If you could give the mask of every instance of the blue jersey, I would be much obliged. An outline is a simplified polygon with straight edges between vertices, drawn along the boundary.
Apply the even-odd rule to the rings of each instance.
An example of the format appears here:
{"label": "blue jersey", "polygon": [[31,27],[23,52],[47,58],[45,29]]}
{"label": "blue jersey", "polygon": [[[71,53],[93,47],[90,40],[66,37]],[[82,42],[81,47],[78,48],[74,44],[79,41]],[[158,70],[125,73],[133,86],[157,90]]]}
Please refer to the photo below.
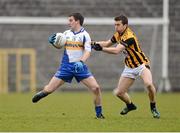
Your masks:
{"label": "blue jersey", "polygon": [[88,51],[91,52],[91,39],[89,35],[85,30],[83,27],[82,27],[80,31],[76,33],[71,30],[68,30],[64,32],[65,37],[66,35],[66,40],[67,40],[65,45],[64,50],[62,61],[60,67],[59,66],[57,73],[56,71],[55,77],[56,77],[70,83],[72,80],[74,76],[78,83],[79,82],[84,79],[89,77],[93,75],[91,73],[90,71],[86,65],[83,66],[84,70],[80,72],[75,72],[74,66],[75,62],[81,61],[80,60],[83,55],[84,51]]}
{"label": "blue jersey", "polygon": [[91,39],[89,35],[85,30],[86,29],[82,28],[81,29],[80,31],[76,33],[70,30],[65,31],[64,33],[66,37],[66,41],[67,39],[65,46],[64,53],[62,61],[62,63],[68,63],[75,62],[79,61],[83,54],[84,50],[91,52]]}

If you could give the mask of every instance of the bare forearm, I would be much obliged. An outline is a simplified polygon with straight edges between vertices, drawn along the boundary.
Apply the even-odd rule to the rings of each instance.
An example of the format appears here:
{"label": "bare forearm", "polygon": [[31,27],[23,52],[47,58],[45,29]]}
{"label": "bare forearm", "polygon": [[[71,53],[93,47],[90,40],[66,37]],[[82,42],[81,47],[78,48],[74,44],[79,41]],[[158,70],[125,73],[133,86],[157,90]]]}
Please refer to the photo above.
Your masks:
{"label": "bare forearm", "polygon": [[103,47],[102,51],[106,53],[113,54],[117,54],[121,52],[119,51],[114,47],[110,47],[106,48],[108,47]]}
{"label": "bare forearm", "polygon": [[111,41],[109,40],[107,41],[98,41],[97,43],[101,45],[103,47],[108,47],[112,45],[113,45]]}
{"label": "bare forearm", "polygon": [[102,51],[110,54],[118,54],[124,50],[126,48],[124,46],[119,44],[120,45],[118,45],[115,47],[104,47],[103,46]]}
{"label": "bare forearm", "polygon": [[80,60],[84,62],[86,62],[86,61],[90,56],[90,52],[89,51],[85,51],[83,55]]}

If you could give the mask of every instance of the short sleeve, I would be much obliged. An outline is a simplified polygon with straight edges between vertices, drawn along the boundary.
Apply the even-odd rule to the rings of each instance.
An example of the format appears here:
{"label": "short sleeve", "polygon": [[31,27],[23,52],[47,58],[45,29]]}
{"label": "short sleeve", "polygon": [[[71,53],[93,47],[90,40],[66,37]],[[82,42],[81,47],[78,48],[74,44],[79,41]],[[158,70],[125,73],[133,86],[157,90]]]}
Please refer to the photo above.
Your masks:
{"label": "short sleeve", "polygon": [[111,37],[111,42],[114,43],[116,43],[117,42],[115,36],[113,35],[112,39]]}
{"label": "short sleeve", "polygon": [[125,47],[132,46],[130,45],[135,44],[135,40],[132,36],[132,38],[128,38],[127,40],[123,41],[121,41],[121,44],[125,46]]}

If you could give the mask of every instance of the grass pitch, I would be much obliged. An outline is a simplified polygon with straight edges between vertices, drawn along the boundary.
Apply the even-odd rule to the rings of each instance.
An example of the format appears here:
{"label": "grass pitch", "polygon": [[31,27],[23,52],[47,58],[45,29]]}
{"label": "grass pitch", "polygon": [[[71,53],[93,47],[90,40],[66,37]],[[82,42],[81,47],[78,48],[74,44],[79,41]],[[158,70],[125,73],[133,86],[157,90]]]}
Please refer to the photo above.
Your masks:
{"label": "grass pitch", "polygon": [[138,109],[129,113],[129,114],[125,116],[121,116],[119,113],[124,106],[124,104],[110,92],[104,92],[102,96],[103,96],[103,113],[107,119],[101,120],[94,119],[95,115],[93,103],[92,99],[93,97],[91,93],[85,92],[62,92],[60,93],[54,93],[45,98],[34,105],[31,101],[33,94],[28,93],[22,94],[16,94],[12,93],[8,94],[0,94],[0,132],[9,131],[23,132],[32,131],[54,132],[56,131],[63,132],[70,131],[81,132],[79,131],[88,132],[105,132],[140,131],[152,131],[150,132],[159,131],[171,132],[174,131],[180,131],[180,94],[171,93],[167,94],[158,94],[157,97],[158,104],[158,108],[161,114],[161,119],[156,119],[152,118],[149,107],[149,103],[148,98],[146,93],[130,93],[134,103],[137,105]]}

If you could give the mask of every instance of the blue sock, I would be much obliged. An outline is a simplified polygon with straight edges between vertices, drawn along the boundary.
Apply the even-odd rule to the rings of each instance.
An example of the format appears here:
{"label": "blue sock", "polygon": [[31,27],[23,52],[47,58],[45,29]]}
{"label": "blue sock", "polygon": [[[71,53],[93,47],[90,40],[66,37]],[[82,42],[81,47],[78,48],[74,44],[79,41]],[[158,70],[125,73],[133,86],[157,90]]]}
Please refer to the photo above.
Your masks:
{"label": "blue sock", "polygon": [[95,107],[96,115],[97,116],[98,116],[102,114],[102,107],[101,106],[97,106]]}

